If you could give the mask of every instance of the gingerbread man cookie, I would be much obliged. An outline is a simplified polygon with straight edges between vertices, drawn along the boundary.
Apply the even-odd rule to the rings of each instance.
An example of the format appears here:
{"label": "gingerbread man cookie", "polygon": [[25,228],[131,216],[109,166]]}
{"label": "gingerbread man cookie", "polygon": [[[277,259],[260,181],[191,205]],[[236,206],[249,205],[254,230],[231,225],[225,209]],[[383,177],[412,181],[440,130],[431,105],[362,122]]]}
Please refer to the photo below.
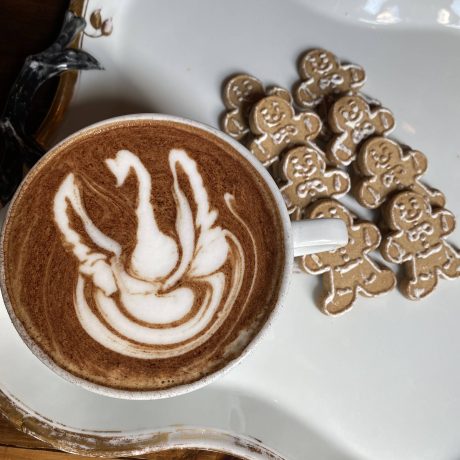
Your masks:
{"label": "gingerbread man cookie", "polygon": [[341,97],[332,106],[329,112],[328,119],[328,123],[331,130],[335,133],[327,149],[327,157],[330,162],[337,165],[348,165],[355,159],[357,148],[364,140],[374,135],[381,135],[389,133],[394,127],[395,123],[392,113],[387,109],[381,107],[375,108],[371,108],[367,102],[359,95]]}
{"label": "gingerbread man cookie", "polygon": [[309,146],[299,146],[288,151],[281,161],[281,165],[282,175],[287,182],[280,190],[284,198],[289,212],[295,220],[300,219],[304,208],[320,198],[333,197],[338,197],[342,196],[348,192],[350,188],[350,180],[348,174],[344,171],[337,169],[326,168],[326,164],[323,153],[314,148]]}
{"label": "gingerbread man cookie", "polygon": [[249,119],[251,130],[255,137],[248,145],[249,150],[267,167],[276,160],[282,151],[298,145],[308,145],[317,136],[321,129],[321,120],[314,112],[305,112],[296,114],[292,105],[287,101],[278,96],[270,96],[262,99],[252,108]]}
{"label": "gingerbread man cookie", "polygon": [[381,253],[388,261],[400,264],[403,263],[405,268],[405,276],[402,281],[400,287],[403,294],[410,299],[417,300],[426,296],[432,292],[437,285],[439,276],[449,279],[460,277],[460,253],[444,239],[454,230],[455,222],[453,214],[444,209],[433,210],[427,197],[411,191],[405,191],[399,193],[389,201],[383,215],[386,222],[392,231],[382,242]]}
{"label": "gingerbread man cookie", "polygon": [[312,108],[320,104],[325,97],[333,94],[346,93],[350,91],[357,91],[364,85],[366,78],[364,69],[359,66],[350,64],[341,64],[335,55],[328,51],[323,49],[313,49],[305,54],[300,60],[299,67],[299,74],[302,80],[295,86],[294,93],[294,99],[299,106],[305,108]]}
{"label": "gingerbread man cookie", "polygon": [[440,191],[429,188],[419,181],[420,176],[427,170],[427,159],[423,153],[407,149],[404,153],[401,146],[393,140],[379,136],[367,140],[361,147],[357,156],[358,171],[361,176],[353,190],[355,197],[360,204],[368,208],[375,208],[381,205],[391,193],[405,189],[409,189],[428,197],[432,205],[436,207],[443,207],[445,203],[445,197]]}
{"label": "gingerbread man cookie", "polygon": [[250,110],[255,103],[267,95],[276,95],[290,102],[292,101],[290,93],[283,88],[277,87],[271,87],[265,90],[261,81],[250,75],[244,74],[240,74],[234,76],[228,80],[224,87],[223,94],[224,105],[228,110],[222,120],[222,130],[234,138],[240,140],[250,132],[248,119]]}
{"label": "gingerbread man cookie", "polygon": [[344,312],[352,307],[358,293],[370,297],[386,293],[396,286],[396,278],[391,270],[380,266],[369,258],[368,254],[379,246],[381,238],[378,228],[370,222],[365,221],[359,222],[343,204],[331,199],[324,199],[317,202],[307,209],[306,218],[340,218],[345,222],[348,228],[349,241],[346,246],[335,250],[311,255],[307,255],[302,258],[302,267],[308,274],[323,274],[323,291],[319,300],[319,305],[322,311],[329,315],[336,315]]}

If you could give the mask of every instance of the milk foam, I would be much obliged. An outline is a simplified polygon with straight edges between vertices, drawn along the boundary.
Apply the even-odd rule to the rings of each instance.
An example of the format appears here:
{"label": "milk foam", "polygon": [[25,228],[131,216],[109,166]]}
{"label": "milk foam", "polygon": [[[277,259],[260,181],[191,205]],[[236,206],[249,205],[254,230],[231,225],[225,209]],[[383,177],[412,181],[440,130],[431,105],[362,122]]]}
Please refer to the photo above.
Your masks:
{"label": "milk foam", "polygon": [[[135,174],[138,185],[138,198],[135,213],[137,221],[136,244],[130,257],[123,257],[121,245],[100,231],[85,209],[81,196],[81,184],[72,172],[64,179],[54,197],[54,218],[65,245],[72,252],[79,264],[79,272],[74,295],[74,304],[79,321],[87,333],[104,347],[127,356],[149,359],[177,356],[194,349],[209,339],[225,321],[239,293],[246,268],[245,257],[240,241],[233,233],[215,223],[219,213],[211,207],[209,197],[196,162],[183,150],[172,149],[169,153],[169,165],[173,180],[173,194],[177,210],[175,228],[176,239],[163,233],[158,227],[151,199],[155,194],[155,180],[137,155],[127,150],[120,150],[113,159],[106,160],[106,165],[115,178],[121,194],[124,182],[130,174]],[[193,212],[188,198],[180,186],[178,175],[178,166],[186,176],[195,206]],[[70,216],[72,212],[79,218],[86,233],[85,237],[72,227]],[[232,208],[232,197],[226,193],[225,202],[235,217],[249,232],[249,229]],[[222,270],[227,261],[231,262],[231,272]],[[198,284],[202,287],[200,297],[194,286]],[[91,247],[84,243],[87,237],[92,241]],[[96,308],[95,312],[89,305],[89,299]],[[122,260],[128,261],[124,267]]]}

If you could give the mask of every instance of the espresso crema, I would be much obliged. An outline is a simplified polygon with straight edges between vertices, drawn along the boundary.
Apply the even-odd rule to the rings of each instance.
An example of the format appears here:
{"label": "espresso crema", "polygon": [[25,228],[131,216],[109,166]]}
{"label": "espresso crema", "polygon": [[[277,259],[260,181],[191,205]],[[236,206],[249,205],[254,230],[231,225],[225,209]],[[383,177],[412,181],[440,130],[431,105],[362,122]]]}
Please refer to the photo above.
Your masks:
{"label": "espresso crema", "polygon": [[261,328],[276,305],[283,275],[284,253],[282,224],[276,204],[267,186],[250,163],[220,138],[203,130],[173,121],[136,120],[119,122],[77,136],[57,148],[30,173],[13,204],[3,237],[4,259],[4,279],[12,315],[22,326],[31,342],[61,368],[82,379],[116,389],[150,391],[191,383],[218,370],[240,355]]}

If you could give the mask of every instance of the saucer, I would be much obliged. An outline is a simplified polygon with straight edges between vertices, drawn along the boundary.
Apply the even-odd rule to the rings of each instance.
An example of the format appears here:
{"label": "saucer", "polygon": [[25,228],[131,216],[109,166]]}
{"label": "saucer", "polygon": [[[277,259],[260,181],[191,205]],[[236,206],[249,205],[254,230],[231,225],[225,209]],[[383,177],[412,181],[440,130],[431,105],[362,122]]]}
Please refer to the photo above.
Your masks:
{"label": "saucer", "polygon": [[[397,290],[376,299],[359,298],[351,311],[337,318],[326,317],[314,305],[314,294],[319,285],[319,278],[295,273],[286,302],[264,341],[235,369],[210,386],[186,395],[157,401],[124,401],[96,395],[62,380],[35,358],[19,338],[8,317],[4,305],[0,303],[0,408],[18,427],[65,450],[96,455],[130,455],[162,449],[169,438],[183,443],[183,429],[198,443],[202,432],[233,444],[268,446],[262,456],[279,454],[287,459],[447,459],[460,457],[460,367],[456,361],[460,351],[460,281],[441,281],[432,296],[417,302],[405,299]],[[221,89],[224,78],[241,71],[253,74],[268,84],[278,84],[289,89],[297,79],[296,61],[302,51],[318,45],[366,68],[368,80],[363,89],[393,111],[398,126],[391,136],[425,153],[430,162],[425,181],[446,193],[447,207],[460,219],[460,137],[457,125],[460,118],[459,72],[460,4],[456,0],[448,7],[401,1],[236,0],[231,2],[163,0],[153,2],[90,0],[84,5],[87,19],[99,8],[102,21],[111,20],[110,35],[88,24],[81,46],[102,62],[106,70],[80,74],[70,105],[55,140],[102,119],[129,113],[156,112],[181,116],[216,126],[222,112]],[[367,213],[350,199],[347,203],[362,217]],[[460,246],[460,230],[452,233],[450,241]]]}

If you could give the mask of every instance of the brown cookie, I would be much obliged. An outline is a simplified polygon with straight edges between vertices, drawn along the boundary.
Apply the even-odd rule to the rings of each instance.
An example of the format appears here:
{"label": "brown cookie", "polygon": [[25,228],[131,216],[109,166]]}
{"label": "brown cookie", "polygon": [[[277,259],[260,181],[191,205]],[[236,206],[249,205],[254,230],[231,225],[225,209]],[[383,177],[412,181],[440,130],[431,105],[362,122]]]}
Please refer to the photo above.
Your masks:
{"label": "brown cookie", "polygon": [[328,123],[330,128],[334,134],[328,147],[326,152],[328,160],[333,164],[338,165],[348,165],[355,159],[358,146],[366,139],[372,136],[387,134],[394,128],[395,124],[394,118],[391,112],[387,109],[381,107],[373,108],[359,95],[341,97],[332,106],[329,112],[328,119]]}
{"label": "brown cookie", "polygon": [[335,250],[311,255],[307,255],[302,258],[302,267],[309,274],[323,274],[323,291],[319,300],[319,305],[322,311],[329,315],[336,315],[344,312],[352,307],[358,293],[370,297],[376,296],[388,292],[396,286],[396,279],[394,274],[390,269],[380,266],[367,255],[379,246],[381,239],[379,229],[369,221],[358,221],[344,205],[332,199],[324,199],[315,203],[306,210],[306,217],[314,219],[319,218],[340,218],[345,222],[348,228],[349,241],[346,246]]}
{"label": "brown cookie", "polygon": [[299,64],[299,73],[301,81],[297,83],[294,89],[294,99],[299,106],[305,108],[312,108],[321,103],[325,96],[335,94],[346,93],[350,91],[357,91],[364,85],[366,78],[364,69],[359,66],[351,64],[342,64],[333,53],[323,49],[314,49],[309,51],[301,57]]}
{"label": "brown cookie", "polygon": [[445,203],[445,197],[440,191],[429,188],[419,181],[420,176],[427,170],[427,159],[423,153],[407,149],[404,151],[398,143],[390,139],[381,136],[368,139],[361,147],[357,156],[358,171],[361,177],[353,188],[354,196],[360,204],[368,208],[375,208],[381,205],[391,193],[405,189],[409,189],[428,197],[431,204],[436,207],[443,207]]}
{"label": "brown cookie", "polygon": [[460,255],[457,249],[448,243],[444,238],[454,230],[455,224],[455,219],[452,213],[444,209],[433,210],[427,197],[412,191],[403,191],[394,196],[387,204],[384,210],[383,217],[392,231],[382,242],[381,251],[384,258],[391,262],[404,265],[405,275],[400,285],[401,292],[411,300],[418,300],[430,294],[437,285],[439,276],[449,279],[460,277]]}
{"label": "brown cookie", "polygon": [[350,180],[347,173],[339,169],[327,168],[324,154],[317,149],[310,146],[298,146],[286,152],[281,161],[281,176],[288,182],[280,188],[289,212],[295,220],[300,219],[304,208],[308,206],[313,202],[321,198],[334,197],[338,197],[342,196],[348,192],[350,188]]}
{"label": "brown cookie", "polygon": [[[328,114],[333,104],[340,98],[346,95],[350,96],[357,93],[350,92],[343,94],[333,94],[324,97],[320,104],[316,105],[315,111],[320,117],[322,124],[322,129],[319,135],[315,140],[315,143],[323,150],[327,150],[328,147],[334,135],[333,131],[330,129],[328,121]],[[381,106],[381,102],[364,93],[360,92],[359,96],[365,100],[369,105],[372,111],[373,110]],[[357,163],[353,163],[354,166]]]}
{"label": "brown cookie", "polygon": [[304,112],[296,114],[292,105],[287,101],[278,96],[270,96],[264,98],[255,104],[251,111],[249,119],[251,130],[255,137],[248,145],[249,150],[266,166],[274,162],[283,151],[289,148],[299,145],[308,145],[317,136],[321,129],[321,122],[319,116],[312,112]]}
{"label": "brown cookie", "polygon": [[251,75],[243,74],[238,74],[229,79],[224,86],[223,95],[223,101],[225,106],[228,110],[222,119],[221,127],[223,131],[235,139],[240,140],[249,133],[249,123],[248,119],[250,110],[255,103],[267,95],[276,95],[290,102],[292,100],[289,92],[283,88],[277,87],[271,87],[265,90],[261,81]]}

